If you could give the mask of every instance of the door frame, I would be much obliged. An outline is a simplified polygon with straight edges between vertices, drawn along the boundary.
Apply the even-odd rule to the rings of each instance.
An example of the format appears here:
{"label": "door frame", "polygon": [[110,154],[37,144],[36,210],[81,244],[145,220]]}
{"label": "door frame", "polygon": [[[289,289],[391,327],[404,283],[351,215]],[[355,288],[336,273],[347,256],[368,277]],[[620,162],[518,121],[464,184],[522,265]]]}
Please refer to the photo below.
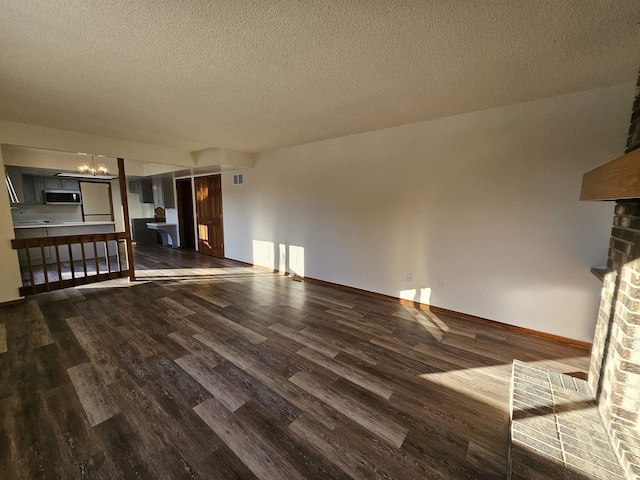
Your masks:
{"label": "door frame", "polygon": [[[178,213],[179,234],[181,241],[181,248],[194,248],[197,252],[198,244],[196,240],[197,231],[195,223],[195,202],[193,194],[194,179],[190,176],[185,178],[179,178],[175,179],[176,198],[176,205]],[[183,203],[182,193],[189,190],[191,202],[188,204]],[[184,214],[187,209],[191,209],[191,214],[190,223],[186,222]],[[189,246],[186,246],[188,237],[193,241],[193,245]],[[190,229],[190,236],[188,233]]]}

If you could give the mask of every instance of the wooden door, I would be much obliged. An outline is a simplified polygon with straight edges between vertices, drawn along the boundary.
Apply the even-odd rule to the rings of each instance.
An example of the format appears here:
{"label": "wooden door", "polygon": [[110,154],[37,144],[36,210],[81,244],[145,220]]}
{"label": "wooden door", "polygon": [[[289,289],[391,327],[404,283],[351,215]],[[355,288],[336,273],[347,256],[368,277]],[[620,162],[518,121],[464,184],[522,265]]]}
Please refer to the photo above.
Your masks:
{"label": "wooden door", "polygon": [[198,252],[218,257],[224,258],[224,239],[223,230],[222,207],[221,175],[213,175],[215,176],[199,177],[195,177],[196,203],[196,216],[198,235]]}

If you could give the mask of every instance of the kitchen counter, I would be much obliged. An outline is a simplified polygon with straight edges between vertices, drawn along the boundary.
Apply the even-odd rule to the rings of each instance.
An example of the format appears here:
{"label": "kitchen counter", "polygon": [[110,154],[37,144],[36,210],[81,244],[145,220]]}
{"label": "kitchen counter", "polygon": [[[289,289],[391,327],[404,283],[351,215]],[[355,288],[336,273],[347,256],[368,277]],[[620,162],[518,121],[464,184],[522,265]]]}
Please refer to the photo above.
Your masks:
{"label": "kitchen counter", "polygon": [[40,223],[14,224],[13,226],[14,230],[23,229],[46,228],[74,227],[86,227],[106,225],[115,225],[115,221],[98,221],[94,222],[71,222],[49,223]]}

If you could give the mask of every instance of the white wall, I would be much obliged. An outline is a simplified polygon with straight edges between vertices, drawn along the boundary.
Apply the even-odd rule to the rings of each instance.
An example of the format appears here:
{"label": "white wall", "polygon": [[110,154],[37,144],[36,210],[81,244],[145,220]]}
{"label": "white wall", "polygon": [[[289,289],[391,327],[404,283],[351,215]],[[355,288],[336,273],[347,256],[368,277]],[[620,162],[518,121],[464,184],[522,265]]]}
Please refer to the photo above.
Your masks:
{"label": "white wall", "polygon": [[[14,238],[14,233],[8,194],[7,190],[3,185],[0,189],[0,267],[2,271],[0,275],[0,303],[15,300],[20,298],[18,290],[22,284],[18,260],[17,251],[12,249],[10,240]],[[1,149],[0,152],[0,171],[4,175],[4,164]]]}
{"label": "white wall", "polygon": [[[150,218],[154,216],[154,208],[153,204],[145,203],[141,203],[139,193],[133,193],[130,189],[130,181],[127,179],[128,205],[129,215],[130,219],[137,218]],[[118,196],[118,210],[121,204]],[[118,194],[119,196],[119,184],[118,186]],[[118,184],[117,180],[115,183]],[[115,191],[114,187],[113,191]]]}
{"label": "white wall", "polygon": [[[568,95],[256,154],[255,169],[243,170],[245,185],[233,186],[232,172],[222,174],[226,257],[277,268],[291,252],[306,276],[425,303],[510,324],[591,342],[595,323],[600,286],[588,269],[605,264],[613,210],[613,204],[577,202],[583,173],[622,154],[634,95],[632,84]],[[438,288],[438,279],[446,280],[446,288]],[[413,273],[413,282],[407,282],[407,273]]]}

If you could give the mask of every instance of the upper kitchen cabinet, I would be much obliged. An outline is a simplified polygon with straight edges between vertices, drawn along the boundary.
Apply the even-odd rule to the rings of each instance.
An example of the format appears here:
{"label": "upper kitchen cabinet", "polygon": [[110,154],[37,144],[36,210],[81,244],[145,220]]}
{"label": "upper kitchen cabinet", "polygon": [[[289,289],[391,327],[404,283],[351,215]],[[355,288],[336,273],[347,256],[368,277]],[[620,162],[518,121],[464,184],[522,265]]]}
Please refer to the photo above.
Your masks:
{"label": "upper kitchen cabinet", "polygon": [[79,184],[79,180],[75,179],[66,178],[62,178],[62,189],[65,190],[79,190],[80,188]]}
{"label": "upper kitchen cabinet", "polygon": [[154,203],[154,195],[152,183],[151,179],[142,179],[139,183],[139,194],[141,203]]}
{"label": "upper kitchen cabinet", "polygon": [[68,178],[52,177],[44,177],[44,189],[72,190],[79,191],[79,180],[75,179]]}
{"label": "upper kitchen cabinet", "polygon": [[155,207],[168,208],[175,208],[174,192],[173,187],[173,181],[171,178],[157,177],[152,180],[153,203]]}
{"label": "upper kitchen cabinet", "polygon": [[43,203],[44,199],[43,190],[47,189],[54,190],[61,190],[80,191],[79,182],[77,179],[42,176],[27,174],[23,174],[21,167],[13,166],[5,166],[6,170],[10,178],[20,203]]}
{"label": "upper kitchen cabinet", "polygon": [[27,175],[22,176],[23,181],[23,185],[24,203],[43,203],[44,201],[43,191],[45,187],[44,182],[44,178],[42,177]]}
{"label": "upper kitchen cabinet", "polygon": [[138,193],[141,204],[142,203],[154,204],[155,207],[168,208],[175,208],[175,204],[173,182],[172,178],[154,177],[153,179],[145,178],[139,180],[131,181],[129,185],[129,189],[131,193]]}

